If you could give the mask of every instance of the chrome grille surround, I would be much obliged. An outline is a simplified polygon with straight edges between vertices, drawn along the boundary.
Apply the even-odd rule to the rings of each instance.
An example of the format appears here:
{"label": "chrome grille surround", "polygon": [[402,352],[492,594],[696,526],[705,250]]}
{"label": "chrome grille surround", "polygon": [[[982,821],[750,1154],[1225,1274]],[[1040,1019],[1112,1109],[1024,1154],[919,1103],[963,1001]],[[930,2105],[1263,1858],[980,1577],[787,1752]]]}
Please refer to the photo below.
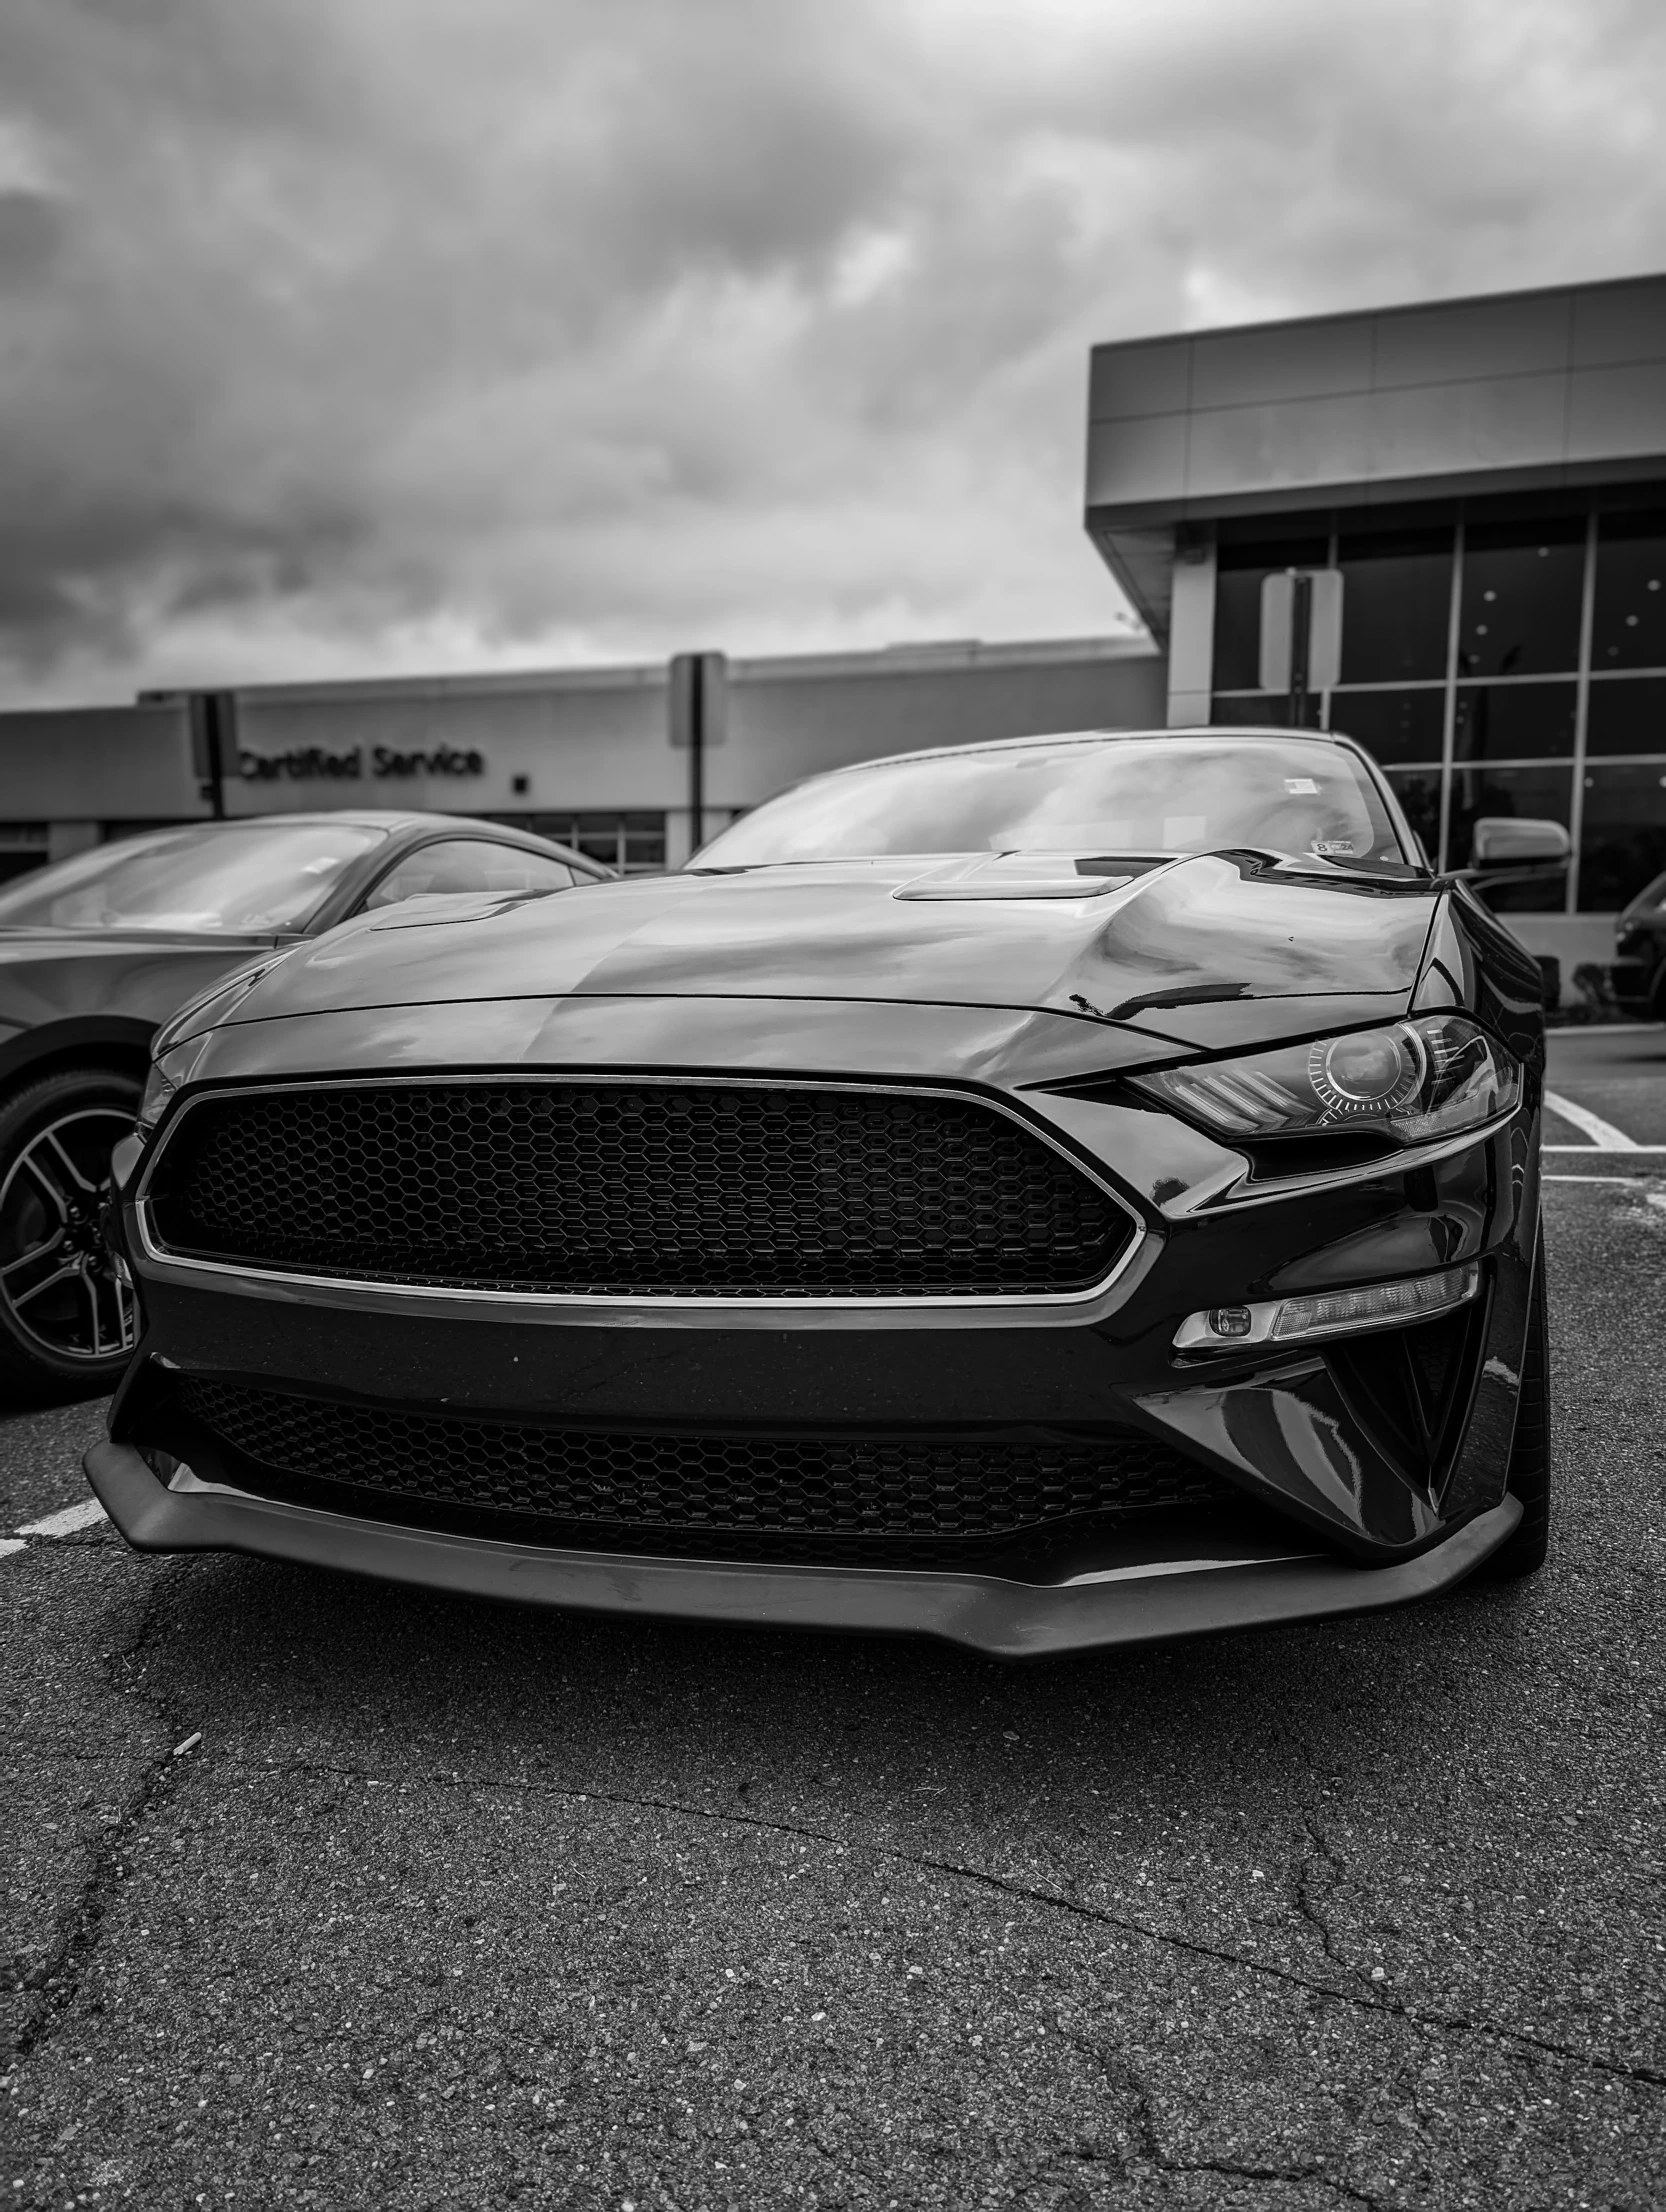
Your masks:
{"label": "chrome grille surround", "polygon": [[[320,1295],[313,1302],[357,1307],[419,1302],[428,1309],[477,1310],[482,1302],[538,1312],[545,1318],[707,1326],[750,1316],[757,1325],[859,1325],[866,1314],[929,1324],[932,1315],[1037,1321],[1065,1309],[1090,1319],[1120,1301],[1110,1295],[1150,1242],[1134,1209],[1094,1167],[1041,1122],[988,1092],[967,1087],[809,1078],[521,1070],[291,1080],[247,1086],[213,1086],[186,1097],[163,1127],[143,1170],[137,1196],[139,1243],[154,1273],[180,1282],[210,1278],[243,1295],[289,1298],[302,1286]],[[617,1093],[743,1101],[756,1114],[803,1101],[823,1110],[871,1102],[905,1117],[931,1104],[956,1116],[1048,1190],[1054,1204],[1070,1198],[1097,1233],[1098,1247],[1065,1285],[1006,1280],[963,1283],[849,1282],[834,1287],[803,1281],[780,1288],[738,1284],[625,1285],[487,1281],[467,1274],[317,1264],[304,1256],[227,1254],[182,1248],[168,1221],[168,1173],[199,1116],[218,1105],[248,1106],[346,1093],[383,1100],[424,1092],[492,1098]],[[754,1164],[744,1147],[730,1149],[730,1170],[740,1174]],[[1033,1225],[1034,1209],[1020,1205],[1015,1211]]]}

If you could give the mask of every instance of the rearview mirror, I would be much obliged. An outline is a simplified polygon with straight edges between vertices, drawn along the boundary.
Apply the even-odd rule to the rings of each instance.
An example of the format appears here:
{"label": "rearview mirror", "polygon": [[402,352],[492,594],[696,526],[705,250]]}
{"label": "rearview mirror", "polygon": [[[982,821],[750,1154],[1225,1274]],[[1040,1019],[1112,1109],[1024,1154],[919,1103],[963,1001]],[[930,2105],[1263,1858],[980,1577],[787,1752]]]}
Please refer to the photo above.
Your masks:
{"label": "rearview mirror", "polygon": [[1571,859],[1571,840],[1567,828],[1553,820],[1506,817],[1482,817],[1473,824],[1470,871],[1489,874],[1562,869]]}

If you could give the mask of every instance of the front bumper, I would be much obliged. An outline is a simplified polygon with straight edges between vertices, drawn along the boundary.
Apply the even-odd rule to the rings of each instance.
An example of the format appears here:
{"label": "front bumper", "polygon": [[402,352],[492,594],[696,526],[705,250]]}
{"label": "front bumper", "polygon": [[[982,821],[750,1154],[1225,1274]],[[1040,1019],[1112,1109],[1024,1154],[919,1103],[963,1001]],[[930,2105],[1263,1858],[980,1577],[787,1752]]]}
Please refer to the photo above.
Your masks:
{"label": "front bumper", "polygon": [[[1510,1122],[1451,1147],[1295,1184],[1254,1185],[1243,1157],[1102,1084],[1105,1060],[1173,1049],[1088,1023],[906,1008],[889,1024],[860,1009],[868,1065],[887,1081],[956,1081],[1016,1102],[1109,1179],[1141,1226],[1139,1249],[1106,1292],[1066,1309],[993,1302],[950,1310],[691,1309],[672,1300],[613,1306],[302,1279],[176,1262],[146,1241],[141,1163],[118,1166],[123,1239],[141,1286],[146,1333],[88,1472],[119,1526],[140,1549],[237,1549],[413,1583],[584,1610],[933,1635],[1011,1657],[1406,1603],[1461,1578],[1507,1536],[1518,1515],[1506,1493],[1538,1216],[1537,1087]],[[583,1536],[584,1513],[451,1509],[424,1442],[455,1422],[559,1433],[575,1455],[676,1447],[936,1453],[1166,1455],[1227,1500],[1065,1528],[1070,1550],[1017,1559],[1000,1542],[942,1552],[843,1550],[788,1539],[728,1543],[711,1517],[633,1511]],[[1383,1363],[1395,1345],[1257,1346],[1195,1358],[1174,1351],[1180,1321],[1214,1304],[1312,1294],[1444,1270],[1476,1261],[1484,1295],[1453,1322],[1444,1375],[1423,1377],[1424,1429],[1409,1434]],[[200,1080],[269,1082],[337,1059],[383,1071],[389,1040],[277,1021],[215,1040],[225,1060]],[[246,1446],[207,1417],[203,1390],[321,1405],[360,1441],[298,1484],[307,1461]],[[723,1029],[727,1056],[763,1068],[787,1055],[811,1077],[852,1064],[854,1010],[776,1008],[754,1039]],[[619,1064],[649,1009],[558,1008],[599,1062]],[[404,1064],[438,1062],[438,1040],[412,1021]],[[161,1453],[186,1463],[168,1487],[149,1471]],[[447,1064],[466,1056],[448,1029]]]}
{"label": "front bumper", "polygon": [[1433,1548],[1396,1565],[1364,1570],[1323,1552],[1153,1562],[1095,1571],[1052,1586],[1010,1582],[993,1576],[752,1565],[557,1551],[349,1518],[217,1489],[177,1490],[165,1487],[133,1447],[106,1441],[86,1454],[90,1484],[124,1538],[138,1551],[229,1550],[471,1596],[592,1613],[763,1627],[929,1635],[997,1658],[1018,1659],[1162,1641],[1221,1630],[1384,1610],[1429,1597],[1466,1577],[1506,1540],[1520,1519],[1520,1504],[1509,1496]]}

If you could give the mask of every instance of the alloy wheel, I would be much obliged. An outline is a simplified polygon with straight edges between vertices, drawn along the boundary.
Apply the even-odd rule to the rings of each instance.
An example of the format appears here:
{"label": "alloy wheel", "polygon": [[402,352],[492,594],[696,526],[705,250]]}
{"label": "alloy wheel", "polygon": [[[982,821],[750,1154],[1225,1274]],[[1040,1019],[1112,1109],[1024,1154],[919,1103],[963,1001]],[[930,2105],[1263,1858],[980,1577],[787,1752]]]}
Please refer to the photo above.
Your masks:
{"label": "alloy wheel", "polygon": [[101,1214],[109,1196],[112,1148],[135,1126],[132,1114],[112,1105],[65,1112],[32,1134],[13,1159],[0,1187],[0,1293],[15,1329],[59,1361],[104,1362],[131,1351],[138,1336],[137,1304],[131,1286],[119,1278],[102,1233]]}

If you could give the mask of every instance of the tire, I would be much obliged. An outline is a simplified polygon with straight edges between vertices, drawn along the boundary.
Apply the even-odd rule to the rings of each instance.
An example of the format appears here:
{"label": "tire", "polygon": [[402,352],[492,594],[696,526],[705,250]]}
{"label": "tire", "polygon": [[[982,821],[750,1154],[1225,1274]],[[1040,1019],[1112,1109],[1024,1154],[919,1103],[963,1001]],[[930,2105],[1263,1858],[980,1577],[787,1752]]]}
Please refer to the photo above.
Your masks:
{"label": "tire", "polygon": [[116,1279],[98,1220],[108,1189],[110,1152],[134,1124],[142,1087],[136,1078],[114,1067],[62,1069],[27,1084],[0,1101],[0,1395],[39,1402],[104,1394],[114,1388],[138,1338],[138,1316],[132,1291]]}
{"label": "tire", "polygon": [[1548,1553],[1551,1488],[1551,1429],[1548,1360],[1548,1322],[1545,1261],[1541,1231],[1523,1357],[1522,1383],[1507,1488],[1523,1504],[1522,1518],[1506,1542],[1483,1563],[1479,1571],[1485,1579],[1510,1580],[1529,1575],[1544,1565]]}

